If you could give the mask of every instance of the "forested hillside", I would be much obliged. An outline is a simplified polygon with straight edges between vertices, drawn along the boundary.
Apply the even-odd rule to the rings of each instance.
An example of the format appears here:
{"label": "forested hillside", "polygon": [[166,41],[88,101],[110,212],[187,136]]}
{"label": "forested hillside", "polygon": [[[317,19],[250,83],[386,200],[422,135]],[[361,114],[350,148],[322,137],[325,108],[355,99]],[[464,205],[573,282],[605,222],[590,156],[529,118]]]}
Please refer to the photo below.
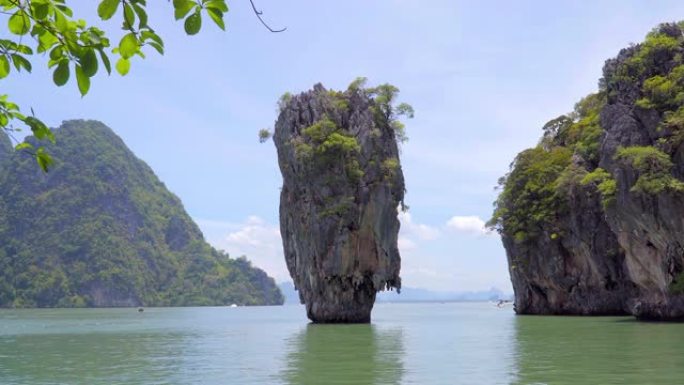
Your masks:
{"label": "forested hillside", "polygon": [[129,150],[120,138],[100,122],[79,120],[66,122],[55,131],[57,144],[45,147],[56,162],[46,174],[36,166],[34,157],[23,151],[12,151],[4,134],[0,132],[0,258],[0,307],[149,306],[222,305],[235,303],[245,305],[282,304],[283,298],[272,278],[243,258],[234,259],[208,245],[197,226],[185,211],[180,200],[166,188],[149,167]]}

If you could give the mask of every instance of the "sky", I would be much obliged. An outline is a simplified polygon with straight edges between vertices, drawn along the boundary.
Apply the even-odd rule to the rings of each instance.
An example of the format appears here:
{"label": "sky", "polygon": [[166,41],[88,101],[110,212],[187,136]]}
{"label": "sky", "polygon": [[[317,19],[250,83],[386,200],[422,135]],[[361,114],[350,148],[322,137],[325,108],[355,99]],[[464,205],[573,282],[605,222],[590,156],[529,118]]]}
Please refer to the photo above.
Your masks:
{"label": "sky", "polygon": [[[100,120],[112,128],[140,158],[147,162],[171,191],[178,195],[211,244],[236,256],[245,255],[279,282],[290,280],[283,260],[278,221],[279,191],[282,182],[273,143],[259,144],[257,130],[272,127],[277,117],[276,102],[282,93],[308,91],[317,81],[332,89],[344,89],[357,76],[366,76],[371,84],[390,82],[401,89],[400,100],[414,105],[416,118],[407,122],[408,142],[402,146],[402,165],[406,181],[408,212],[401,214],[400,244],[403,286],[443,291],[486,290],[493,287],[512,293],[504,250],[497,234],[488,233],[482,226],[491,214],[497,179],[506,173],[516,153],[537,143],[544,122],[570,111],[576,101],[596,90],[603,62],[631,43],[639,42],[658,23],[684,19],[684,1],[460,1],[356,0],[334,1],[306,0],[255,0],[273,28],[287,27],[287,32],[271,34],[256,19],[247,0],[230,0],[225,33],[206,20],[199,36],[185,36],[182,23],[174,21],[170,2],[149,2],[150,23],[165,40],[166,52],[162,57],[150,51],[146,60],[135,60],[128,76],[98,74],[87,97],[81,98],[74,81],[60,88],[53,85],[43,57],[38,59],[32,74],[15,76],[3,81],[2,91],[55,128],[64,120],[79,118]],[[76,14],[119,37],[118,22],[109,25],[96,19],[95,0],[71,0]]]}

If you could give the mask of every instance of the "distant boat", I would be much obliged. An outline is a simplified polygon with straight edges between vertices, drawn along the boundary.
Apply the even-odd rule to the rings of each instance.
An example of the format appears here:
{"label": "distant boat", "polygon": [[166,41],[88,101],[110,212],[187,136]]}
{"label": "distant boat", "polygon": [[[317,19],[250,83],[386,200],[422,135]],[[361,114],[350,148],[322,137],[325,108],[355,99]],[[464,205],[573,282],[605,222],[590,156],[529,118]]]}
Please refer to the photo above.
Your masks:
{"label": "distant boat", "polygon": [[232,308],[238,307],[238,305],[234,303],[229,306]]}
{"label": "distant boat", "polygon": [[503,308],[510,305],[513,305],[513,301],[509,300],[500,300],[495,303],[491,302],[492,303],[497,307],[499,308]]}

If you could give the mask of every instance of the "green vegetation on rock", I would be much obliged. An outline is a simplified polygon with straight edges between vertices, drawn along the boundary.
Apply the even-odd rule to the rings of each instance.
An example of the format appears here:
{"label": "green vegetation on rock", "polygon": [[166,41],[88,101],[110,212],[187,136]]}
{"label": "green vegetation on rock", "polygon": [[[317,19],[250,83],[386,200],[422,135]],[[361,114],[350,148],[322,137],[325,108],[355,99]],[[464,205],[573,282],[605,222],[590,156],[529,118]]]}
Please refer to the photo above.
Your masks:
{"label": "green vegetation on rock", "polygon": [[53,168],[45,174],[35,169],[31,156],[21,151],[13,152],[0,169],[0,307],[111,306],[140,306],[229,305],[233,303],[244,305],[282,304],[283,299],[274,281],[244,258],[231,258],[225,253],[215,250],[205,242],[199,229],[185,211],[179,199],[169,191],[146,164],[137,158],[111,130],[97,121],[69,121],[54,131],[60,145],[47,147],[55,161]]}
{"label": "green vegetation on rock", "polygon": [[363,171],[360,169],[357,157],[360,151],[360,147],[356,139],[350,134],[339,127],[331,120],[326,115],[323,118],[312,125],[307,127],[302,130],[302,138],[304,138],[305,142],[296,143],[295,148],[297,155],[300,159],[307,159],[308,163],[312,166],[311,172],[319,172],[336,164],[343,164],[345,173],[350,180],[357,181],[363,176]]}
{"label": "green vegetation on rock", "polygon": [[639,96],[630,101],[643,110],[657,110],[663,117],[659,126],[659,139],[656,146],[633,146],[618,149],[612,157],[622,166],[637,173],[637,179],[629,191],[653,196],[664,191],[679,192],[684,191],[684,183],[672,174],[673,163],[670,155],[684,140],[684,35],[670,30],[672,25],[662,25],[649,34],[643,43],[624,51],[628,58],[608,62],[607,67],[613,71],[601,83],[601,91],[586,97],[577,104],[573,112],[551,120],[543,128],[543,135],[538,147],[521,152],[512,165],[511,172],[500,180],[502,190],[495,204],[494,214],[489,224],[519,241],[528,239],[542,228],[552,231],[555,227],[554,218],[563,215],[569,194],[578,193],[577,188],[592,189],[601,195],[604,211],[614,202],[620,186],[611,171],[598,166],[601,160],[599,155],[603,130],[600,124],[600,114],[610,97],[617,97],[615,90],[635,89]]}
{"label": "green vegetation on rock", "polygon": [[632,146],[618,149],[615,158],[620,161],[624,161],[640,174],[631,190],[638,193],[654,195],[662,192],[666,190],[680,192],[684,191],[684,183],[676,178],[671,173],[673,163],[669,155],[658,149],[652,146]]}
{"label": "green vegetation on rock", "polygon": [[488,226],[504,229],[519,243],[541,234],[547,225],[553,225],[555,217],[562,212],[563,200],[557,190],[560,173],[570,164],[571,153],[568,149],[561,147],[555,147],[547,151],[539,146],[522,152],[516,157],[511,171],[501,182],[503,189],[496,203],[495,213]]}
{"label": "green vegetation on rock", "polygon": [[557,232],[555,219],[564,214],[566,204],[567,192],[580,183],[588,171],[583,167],[572,163],[573,154],[588,165],[598,165],[598,141],[602,131],[600,127],[598,114],[605,101],[605,95],[598,93],[588,96],[578,103],[572,113],[555,118],[544,125],[542,139],[537,147],[521,152],[512,164],[510,173],[500,179],[501,192],[496,202],[493,216],[488,223],[489,226],[510,235],[517,242],[523,242],[541,235],[544,231]]}
{"label": "green vegetation on rock", "polygon": [[559,116],[544,125],[542,138],[535,148],[522,151],[515,159],[508,174],[500,180],[501,189],[490,224],[500,232],[506,252],[516,299],[515,311],[524,314],[555,314],[594,315],[631,313],[641,318],[659,320],[683,320],[684,316],[681,296],[684,292],[681,246],[682,233],[681,215],[684,190],[684,25],[668,23],[657,26],[642,43],[622,49],[617,56],[605,62],[598,92],[582,99],[571,113]]}
{"label": "green vegetation on rock", "polygon": [[[383,132],[398,144],[405,143],[408,139],[401,117],[414,118],[413,107],[406,103],[395,103],[400,89],[390,84],[384,84],[374,87],[367,87],[367,78],[359,77],[354,80],[345,91],[327,90],[316,95],[316,102],[322,106],[323,113],[312,124],[298,129],[298,135],[293,136],[288,143],[305,169],[298,177],[315,178],[320,175],[326,175],[326,184],[334,189],[350,182],[355,185],[359,184],[366,172],[361,168],[361,146],[354,132],[348,127],[343,127],[354,114],[349,108],[355,100],[368,99],[370,113],[368,117],[373,124],[370,137],[375,141],[383,140]],[[400,168],[398,158],[379,153],[367,160],[374,174],[384,175],[384,181],[391,182]],[[320,213],[321,217],[344,215],[354,203],[352,196],[344,195],[329,200],[327,208]],[[278,110],[281,114],[295,98],[300,96],[294,96],[288,92],[282,95],[278,102]],[[268,129],[263,129],[258,132],[259,141],[263,143],[273,136]]]}
{"label": "green vegetation on rock", "polygon": [[610,173],[599,167],[593,171],[584,175],[580,183],[583,185],[594,185],[598,190],[601,193],[604,209],[614,201],[617,188],[616,182]]}

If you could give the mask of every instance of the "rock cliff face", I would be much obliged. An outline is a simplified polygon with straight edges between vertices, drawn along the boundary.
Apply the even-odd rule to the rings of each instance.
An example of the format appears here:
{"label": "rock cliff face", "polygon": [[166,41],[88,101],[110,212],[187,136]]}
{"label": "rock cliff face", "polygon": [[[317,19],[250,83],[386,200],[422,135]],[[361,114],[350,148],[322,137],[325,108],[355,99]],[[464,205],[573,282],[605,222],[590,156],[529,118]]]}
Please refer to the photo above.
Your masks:
{"label": "rock cliff face", "polygon": [[500,231],[507,254],[511,276],[516,296],[516,312],[526,314],[632,314],[643,319],[684,320],[684,143],[684,37],[681,24],[663,24],[650,33],[643,43],[622,50],[617,57],[606,62],[598,93],[589,96],[577,104],[574,112],[548,122],[539,145],[518,155],[509,174],[503,180],[503,190],[497,202],[492,224]]}
{"label": "rock cliff face", "polygon": [[274,139],[283,180],[280,204],[280,224],[286,262],[301,300],[306,306],[308,317],[315,322],[369,322],[377,291],[400,287],[400,257],[397,245],[398,229],[397,208],[404,199],[404,181],[399,161],[396,127],[393,123],[391,101],[373,96],[367,89],[352,87],[345,92],[329,91],[319,84],[310,91],[294,96],[285,95],[280,104],[281,110],[275,126]]}

